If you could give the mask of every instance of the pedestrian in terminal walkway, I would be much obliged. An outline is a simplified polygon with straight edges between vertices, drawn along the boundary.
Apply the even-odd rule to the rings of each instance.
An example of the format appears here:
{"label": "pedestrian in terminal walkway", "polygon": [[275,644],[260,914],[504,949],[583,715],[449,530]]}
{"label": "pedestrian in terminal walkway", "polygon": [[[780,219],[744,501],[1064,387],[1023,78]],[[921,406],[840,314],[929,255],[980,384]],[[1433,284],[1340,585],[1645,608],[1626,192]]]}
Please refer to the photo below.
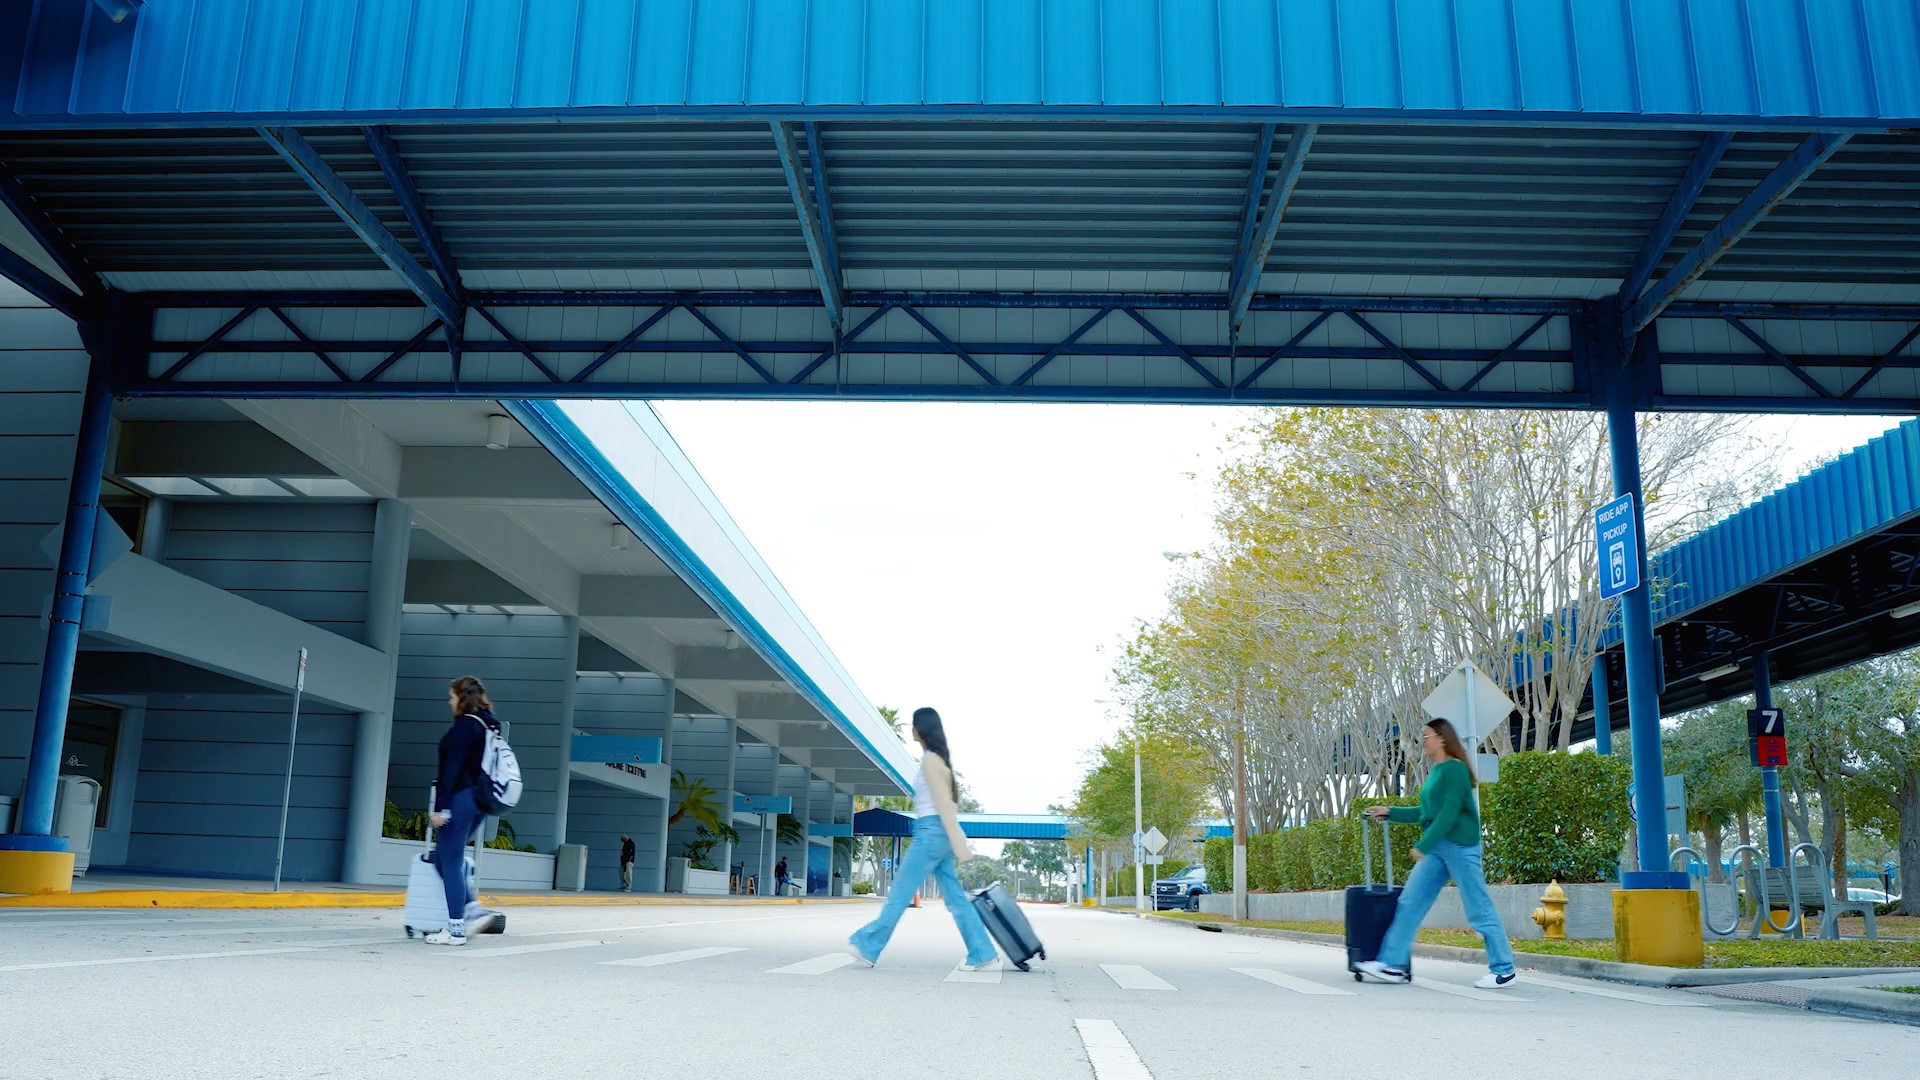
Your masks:
{"label": "pedestrian in terminal walkway", "polygon": [[1423,826],[1423,835],[1413,848],[1414,864],[1376,958],[1357,964],[1359,973],[1385,982],[1410,982],[1411,947],[1422,921],[1451,877],[1456,886],[1470,924],[1484,938],[1490,971],[1474,985],[1485,989],[1509,986],[1516,978],[1510,943],[1486,885],[1483,868],[1481,826],[1474,798],[1476,783],[1467,754],[1451,722],[1437,718],[1428,723],[1423,733],[1423,750],[1435,765],[1422,789],[1418,807],[1369,807],[1365,813],[1372,818]]}
{"label": "pedestrian in terminal walkway", "polygon": [[620,859],[621,892],[631,893],[633,884],[633,868],[636,857],[636,847],[630,836],[623,835],[619,838],[621,842]]}
{"label": "pedestrian in terminal walkway", "polygon": [[776,886],[775,891],[776,896],[786,895],[787,890],[791,882],[787,859],[783,855],[777,862],[774,870],[774,874]]}
{"label": "pedestrian in terminal walkway", "polygon": [[957,878],[957,865],[974,857],[957,822],[958,790],[944,727],[936,710],[923,707],[913,713],[913,736],[922,748],[921,767],[913,788],[914,814],[913,839],[878,917],[849,938],[854,957],[871,968],[886,946],[902,914],[926,878],[932,876],[966,946],[965,967],[972,971],[988,968],[998,961],[995,947],[982,920]]}
{"label": "pedestrian in terminal walkway", "polygon": [[495,914],[473,905],[473,918],[467,918],[472,898],[468,890],[465,847],[479,831],[485,819],[476,800],[476,789],[484,780],[481,765],[488,729],[499,730],[486,689],[479,679],[469,676],[451,682],[448,698],[453,720],[439,742],[436,797],[430,820],[437,831],[435,847],[436,859],[446,894],[449,916],[447,927],[426,936],[427,943],[465,946],[467,931],[484,932]]}

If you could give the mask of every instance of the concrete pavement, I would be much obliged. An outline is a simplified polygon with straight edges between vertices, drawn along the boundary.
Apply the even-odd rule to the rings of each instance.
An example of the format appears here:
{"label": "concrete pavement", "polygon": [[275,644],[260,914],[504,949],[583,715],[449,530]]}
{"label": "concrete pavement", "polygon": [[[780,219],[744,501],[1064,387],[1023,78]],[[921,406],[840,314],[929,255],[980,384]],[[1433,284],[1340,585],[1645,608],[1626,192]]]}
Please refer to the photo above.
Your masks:
{"label": "concrete pavement", "polygon": [[375,910],[203,912],[8,911],[0,914],[0,1012],[9,1026],[0,1077],[23,1080],[303,1077],[512,1079],[597,1075],[1089,1078],[1099,1080],[1295,1076],[1621,1075],[1695,1078],[1705,1046],[1719,1065],[1741,1076],[1898,1075],[1909,1069],[1920,1032],[1685,991],[1626,987],[1561,976],[1533,976],[1506,992],[1473,991],[1474,967],[1420,960],[1415,987],[1353,984],[1336,948],[1217,934],[1070,909],[1028,907],[1051,957],[1032,971],[959,972],[960,940],[942,907],[910,911],[876,970],[846,964],[839,945],[875,909],[864,905],[808,908],[533,908],[513,910],[508,934],[454,950],[404,940],[397,912]]}

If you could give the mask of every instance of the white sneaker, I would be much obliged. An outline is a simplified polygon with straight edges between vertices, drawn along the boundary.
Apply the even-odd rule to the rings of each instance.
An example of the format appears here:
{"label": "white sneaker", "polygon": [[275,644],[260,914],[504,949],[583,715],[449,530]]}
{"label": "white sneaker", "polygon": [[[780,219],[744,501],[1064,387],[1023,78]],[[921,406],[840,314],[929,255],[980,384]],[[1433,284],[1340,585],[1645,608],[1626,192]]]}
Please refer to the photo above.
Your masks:
{"label": "white sneaker", "polygon": [[999,969],[999,959],[996,957],[987,961],[976,964],[961,964],[961,970],[972,972],[990,971]]}
{"label": "white sneaker", "polygon": [[856,962],[868,968],[875,967],[876,960],[867,956],[855,945],[849,943],[846,947],[846,951],[853,957]]}
{"label": "white sneaker", "polygon": [[426,935],[423,939],[427,944],[458,946],[463,946],[468,942],[465,934],[455,934],[446,929],[442,929]]}
{"label": "white sneaker", "polygon": [[1511,985],[1517,980],[1517,976],[1514,972],[1501,975],[1490,972],[1477,980],[1474,986],[1478,988],[1487,989],[1503,988]]}
{"label": "white sneaker", "polygon": [[466,918],[464,919],[466,932],[474,934],[483,934],[488,932],[499,917],[499,913],[488,909],[481,908],[476,905],[468,906]]}
{"label": "white sneaker", "polygon": [[1368,960],[1356,964],[1354,970],[1358,973],[1381,982],[1394,983],[1411,983],[1410,973],[1388,967],[1378,960]]}

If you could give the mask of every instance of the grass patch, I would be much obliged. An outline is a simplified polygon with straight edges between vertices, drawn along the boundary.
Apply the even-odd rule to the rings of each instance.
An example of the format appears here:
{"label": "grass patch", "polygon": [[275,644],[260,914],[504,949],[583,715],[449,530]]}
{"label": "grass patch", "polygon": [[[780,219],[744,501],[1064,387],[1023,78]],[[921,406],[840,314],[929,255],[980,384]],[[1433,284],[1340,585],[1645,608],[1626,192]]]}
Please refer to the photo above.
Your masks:
{"label": "grass patch", "polygon": [[1886,987],[1880,987],[1876,988],[1884,991],[1891,992],[1911,994],[1920,994],[1920,985],[1912,986]]}
{"label": "grass patch", "polygon": [[[1891,939],[1867,940],[1854,939],[1838,941],[1806,940],[1723,941],[1706,943],[1706,968],[1765,967],[1920,967],[1920,941]],[[1515,952],[1554,955],[1609,961],[1617,960],[1614,944],[1611,940],[1548,941],[1522,938],[1511,943]],[[1479,949],[1483,946],[1478,934],[1467,930],[1423,929],[1417,937],[1422,943]],[[1337,922],[1283,922],[1252,920],[1238,925],[1267,929],[1335,935],[1343,935],[1344,925]],[[1188,913],[1166,913],[1160,917],[1189,922],[1233,923],[1228,918]],[[1920,988],[1904,988],[1919,993]]]}

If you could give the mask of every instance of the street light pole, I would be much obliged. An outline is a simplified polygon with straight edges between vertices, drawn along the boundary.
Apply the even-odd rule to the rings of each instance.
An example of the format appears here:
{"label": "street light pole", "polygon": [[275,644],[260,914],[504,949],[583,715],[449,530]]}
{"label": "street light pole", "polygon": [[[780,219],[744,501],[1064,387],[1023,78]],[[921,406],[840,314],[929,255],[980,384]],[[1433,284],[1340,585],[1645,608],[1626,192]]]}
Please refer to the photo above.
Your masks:
{"label": "street light pole", "polygon": [[1244,713],[1238,685],[1236,685],[1235,777],[1232,918],[1244,921],[1248,916],[1247,883],[1247,839],[1248,831],[1245,792],[1245,734]]}
{"label": "street light pole", "polygon": [[1144,893],[1144,868],[1141,861],[1142,853],[1141,837],[1143,830],[1141,796],[1141,766],[1137,739],[1134,751],[1134,794],[1135,824],[1133,850],[1136,892],[1136,911],[1147,911]]}

